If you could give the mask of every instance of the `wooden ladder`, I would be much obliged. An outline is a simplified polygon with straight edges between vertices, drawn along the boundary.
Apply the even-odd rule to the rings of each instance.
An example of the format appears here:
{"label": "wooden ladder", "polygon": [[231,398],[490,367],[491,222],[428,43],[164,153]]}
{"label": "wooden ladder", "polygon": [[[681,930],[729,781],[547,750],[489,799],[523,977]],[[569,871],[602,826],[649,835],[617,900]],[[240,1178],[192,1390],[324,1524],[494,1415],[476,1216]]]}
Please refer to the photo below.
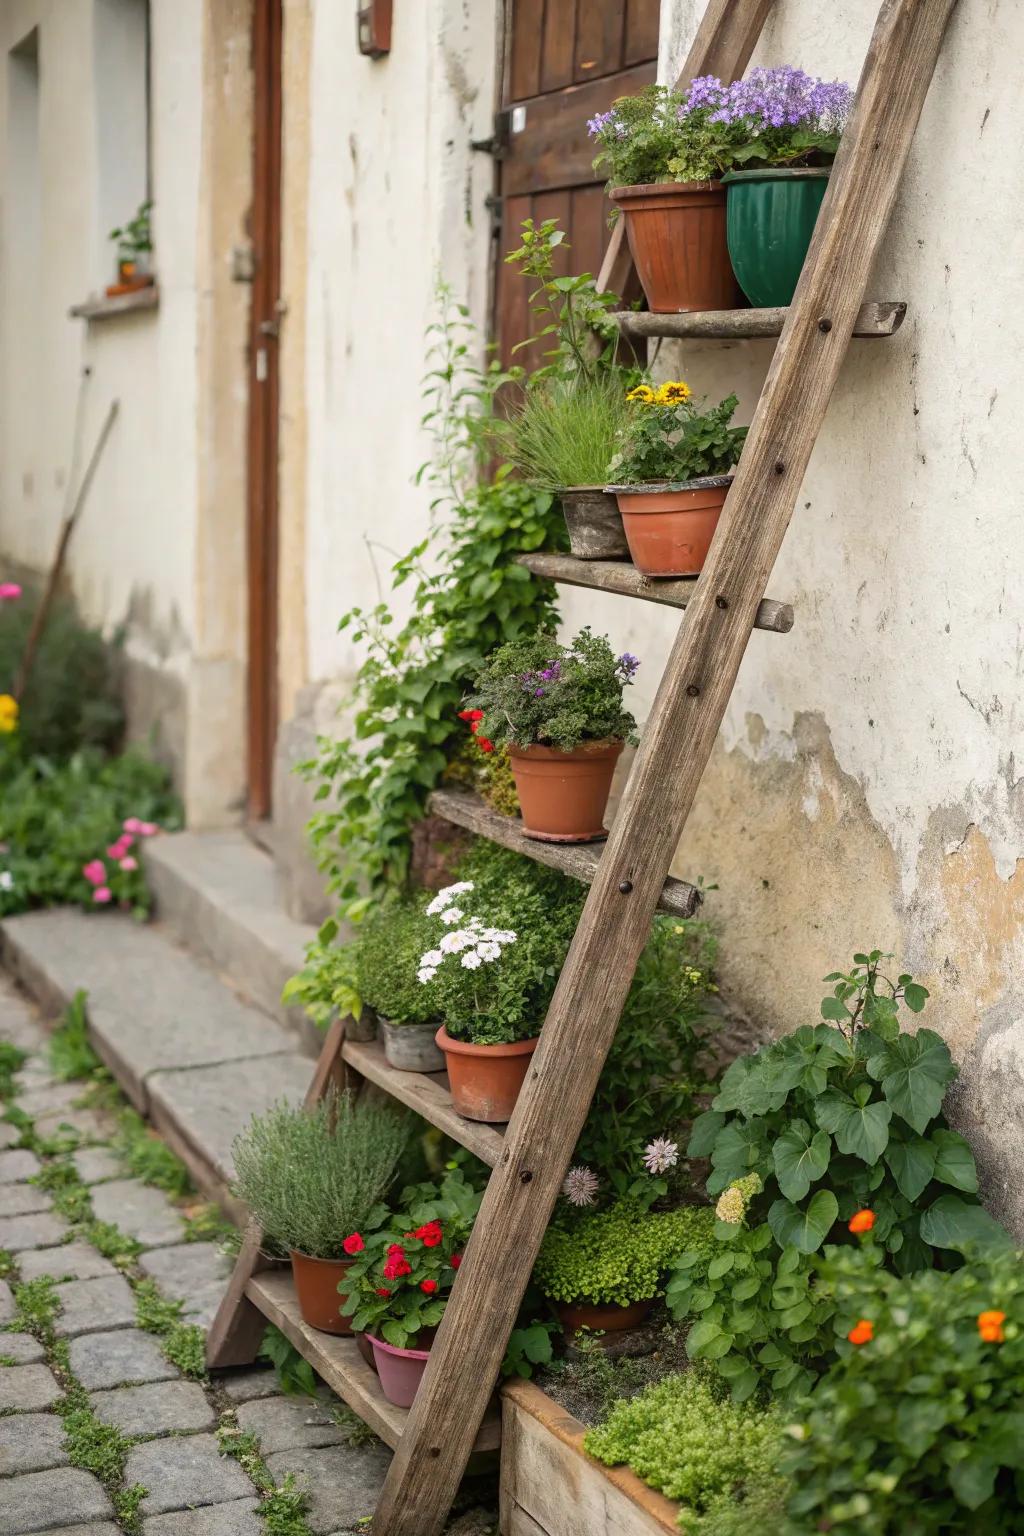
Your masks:
{"label": "wooden ladder", "polygon": [[[955,0],[883,0],[862,72],[856,98],[793,302],[787,310],[748,310],[699,315],[623,314],[619,324],[637,337],[780,337],[707,562],[699,579],[649,584],[628,566],[542,554],[521,557],[527,568],[550,579],[646,599],[686,609],[605,848],[538,844],[469,795],[439,790],[430,800],[433,812],[590,884],[590,891],[512,1119],[505,1131],[464,1121],[454,1109],[442,1078],[393,1071],[377,1045],[346,1041],[341,1023],[328,1036],[307,1103],[325,1094],[347,1072],[377,1084],[474,1152],[494,1169],[418,1394],[409,1413],[386,1406],[350,1340],[319,1334],[301,1323],[287,1277],[264,1274],[259,1232],[248,1234],[208,1343],[210,1367],[252,1361],[267,1317],[278,1324],[328,1381],[396,1450],[372,1526],[378,1536],[434,1536],[440,1532],[472,1451],[497,1443],[488,1411],[508,1338],[610,1046],[655,910],[692,914],[699,900],[696,889],[667,875],[727,706],[752,628],[784,633],[793,626],[792,609],[764,596],[850,339],[893,335],[906,306],[862,302]],[[681,76],[681,85],[706,72],[731,80],[743,73],[773,0],[710,0]],[[601,274],[604,285],[621,292],[629,267],[621,233],[615,233]]]}

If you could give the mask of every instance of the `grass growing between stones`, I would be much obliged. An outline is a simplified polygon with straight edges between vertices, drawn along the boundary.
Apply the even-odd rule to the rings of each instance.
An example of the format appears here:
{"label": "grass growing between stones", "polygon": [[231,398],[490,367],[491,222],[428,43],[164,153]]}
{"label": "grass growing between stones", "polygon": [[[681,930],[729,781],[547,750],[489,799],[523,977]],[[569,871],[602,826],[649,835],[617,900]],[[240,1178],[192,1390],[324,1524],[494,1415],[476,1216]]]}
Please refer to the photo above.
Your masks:
{"label": "grass growing between stones", "polygon": [[27,1057],[25,1052],[11,1043],[4,1041],[0,1041],[0,1097],[9,1098],[14,1089],[14,1076],[20,1069]]}
{"label": "grass growing between stones", "polygon": [[236,1460],[252,1481],[260,1497],[260,1513],[263,1519],[266,1536],[312,1536],[306,1517],[309,1506],[309,1496],[296,1486],[293,1475],[288,1473],[280,1485],[276,1484],[262,1456],[258,1439],[254,1434],[241,1432],[234,1411],[227,1411],[222,1417],[216,1433],[220,1452]]}
{"label": "grass growing between stones", "polygon": [[57,1027],[50,1037],[47,1050],[51,1073],[61,1081],[74,1081],[88,1078],[103,1070],[101,1061],[88,1041],[87,1020],[85,1007],[87,994],[79,989],[63,1014]]}
{"label": "grass growing between stones", "polygon": [[181,1317],[183,1302],[163,1297],[152,1278],[133,1281],[138,1327],[159,1337],[164,1355],[185,1374],[199,1380],[206,1380],[205,1351],[205,1338],[202,1328],[183,1322]]}

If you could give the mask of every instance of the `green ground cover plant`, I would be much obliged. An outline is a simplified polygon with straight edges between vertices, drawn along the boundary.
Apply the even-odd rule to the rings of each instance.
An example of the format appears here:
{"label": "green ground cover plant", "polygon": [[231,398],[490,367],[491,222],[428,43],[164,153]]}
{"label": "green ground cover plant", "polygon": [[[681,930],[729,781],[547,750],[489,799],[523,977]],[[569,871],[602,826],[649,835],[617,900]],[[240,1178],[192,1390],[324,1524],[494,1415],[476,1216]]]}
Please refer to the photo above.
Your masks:
{"label": "green ground cover plant", "polygon": [[260,1511],[266,1536],[313,1536],[306,1518],[310,1502],[308,1494],[298,1488],[293,1475],[288,1473],[279,1485],[271,1473],[261,1452],[259,1440],[254,1434],[241,1431],[238,1425],[236,1411],[230,1410],[222,1415],[217,1431],[219,1453],[236,1460],[254,1484],[260,1497]]}
{"label": "green ground cover plant", "polygon": [[368,915],[360,925],[356,950],[356,985],[360,998],[382,1018],[398,1024],[427,1024],[439,1020],[436,999],[417,980],[419,957],[430,944],[437,925],[425,912],[426,899],[421,896],[412,899],[387,901]]}
{"label": "green ground cover plant", "polygon": [[630,1200],[621,1200],[604,1210],[560,1212],[546,1233],[535,1265],[534,1278],[541,1292],[553,1301],[625,1305],[657,1296],[666,1270],[685,1251],[711,1252],[713,1217],[709,1208],[693,1206],[654,1212]]}

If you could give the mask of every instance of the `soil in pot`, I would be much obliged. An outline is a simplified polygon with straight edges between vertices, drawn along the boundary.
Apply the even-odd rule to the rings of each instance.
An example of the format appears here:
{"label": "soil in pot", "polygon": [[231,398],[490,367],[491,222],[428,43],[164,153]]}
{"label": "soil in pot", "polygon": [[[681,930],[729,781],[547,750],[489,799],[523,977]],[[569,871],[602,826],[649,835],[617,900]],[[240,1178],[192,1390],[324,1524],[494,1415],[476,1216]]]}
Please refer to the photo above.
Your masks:
{"label": "soil in pot", "polygon": [[422,1024],[397,1024],[382,1018],[380,1023],[386,1061],[397,1070],[422,1073],[435,1073],[445,1071],[445,1059],[435,1040],[438,1026],[434,1023]]}
{"label": "soil in pot", "polygon": [[413,1403],[429,1358],[429,1349],[400,1349],[373,1335],[369,1336],[381,1388],[386,1399],[398,1407],[409,1408]]}
{"label": "soil in pot", "polygon": [[603,1304],[582,1302],[572,1303],[554,1302],[554,1308],[566,1331],[571,1333],[582,1328],[605,1332],[616,1332],[636,1328],[646,1320],[654,1305],[655,1297],[624,1305],[609,1303]]}
{"label": "soil in pot", "polygon": [[615,188],[610,195],[624,217],[630,250],[651,311],[667,313],[729,309],[737,305],[740,293],[729,260],[726,232],[726,191],[719,181],[684,183],[659,183]]}
{"label": "soil in pot", "polygon": [[564,489],[558,493],[569,536],[571,554],[576,558],[585,560],[618,559],[628,558],[628,547],[616,498],[599,486],[577,486]]}
{"label": "soil in pot", "polygon": [[727,239],[732,265],[743,290],[752,305],[759,307],[787,306],[791,303],[828,183],[829,167],[801,167],[731,172],[723,178],[727,189]]}
{"label": "soil in pot", "polygon": [[295,1289],[302,1317],[307,1323],[321,1331],[350,1337],[353,1332],[349,1318],[341,1315],[340,1309],[346,1297],[344,1290],[338,1289],[352,1263],[348,1260],[327,1260],[315,1258],[292,1249],[290,1253]]}
{"label": "soil in pot", "polygon": [[615,487],[633,563],[641,574],[653,577],[697,576],[703,568],[732,479],[731,475],[693,480],[677,486],[619,486]]}
{"label": "soil in pot", "polygon": [[509,1121],[537,1043],[537,1038],[496,1045],[476,1045],[452,1039],[443,1026],[437,1033],[436,1040],[445,1056],[453,1105],[464,1118],[487,1123],[503,1123]]}
{"label": "soil in pot", "polygon": [[584,744],[571,753],[537,745],[525,748],[509,747],[509,757],[520,805],[525,835],[538,840],[561,842],[583,842],[607,836],[603,821],[616,764],[624,743],[620,740]]}

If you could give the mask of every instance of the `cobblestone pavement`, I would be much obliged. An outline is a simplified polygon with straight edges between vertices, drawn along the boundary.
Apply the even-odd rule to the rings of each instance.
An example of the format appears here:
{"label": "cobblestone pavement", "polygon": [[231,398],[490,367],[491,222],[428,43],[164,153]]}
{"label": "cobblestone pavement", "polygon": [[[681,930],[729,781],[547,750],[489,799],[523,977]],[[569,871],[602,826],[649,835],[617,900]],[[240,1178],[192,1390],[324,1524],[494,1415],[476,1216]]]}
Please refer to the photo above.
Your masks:
{"label": "cobblestone pavement", "polygon": [[[47,1034],[23,999],[0,979],[0,1041],[25,1053],[0,1125],[0,1457],[0,1536],[116,1536],[119,1531],[150,1536],[308,1536],[329,1536],[366,1528],[391,1455],[323,1386],[316,1399],[282,1395],[270,1369],[248,1369],[208,1379],[202,1370],[202,1334],[214,1313],[231,1264],[215,1242],[195,1241],[181,1208],[158,1188],[129,1176],[113,1145],[116,1128],[111,1102],[82,1106],[83,1082],[61,1082],[52,1073]],[[491,1529],[492,1517],[475,1511],[452,1526],[467,1532]]]}

